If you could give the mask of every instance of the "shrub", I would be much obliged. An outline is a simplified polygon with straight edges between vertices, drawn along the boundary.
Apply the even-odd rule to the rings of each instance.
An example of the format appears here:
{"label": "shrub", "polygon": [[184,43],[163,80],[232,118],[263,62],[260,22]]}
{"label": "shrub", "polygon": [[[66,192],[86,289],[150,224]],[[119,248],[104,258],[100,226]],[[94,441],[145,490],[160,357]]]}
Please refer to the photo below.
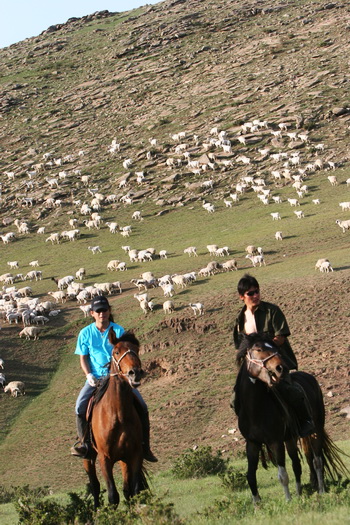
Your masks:
{"label": "shrub", "polygon": [[217,451],[214,455],[210,446],[201,446],[196,449],[188,449],[176,460],[172,470],[173,475],[178,479],[195,478],[203,477],[207,475],[222,473],[226,470],[227,462],[222,456],[221,452]]}
{"label": "shrub", "polygon": [[21,497],[25,497],[30,496],[34,498],[38,498],[46,496],[50,493],[50,488],[47,486],[35,488],[30,488],[28,484],[22,487],[13,486],[9,488],[3,487],[5,486],[0,485],[0,504],[8,503],[13,502]]}
{"label": "shrub", "polygon": [[244,472],[232,466],[231,466],[224,472],[219,475],[221,480],[224,487],[229,489],[233,491],[237,491],[246,490],[247,486],[246,472]]}

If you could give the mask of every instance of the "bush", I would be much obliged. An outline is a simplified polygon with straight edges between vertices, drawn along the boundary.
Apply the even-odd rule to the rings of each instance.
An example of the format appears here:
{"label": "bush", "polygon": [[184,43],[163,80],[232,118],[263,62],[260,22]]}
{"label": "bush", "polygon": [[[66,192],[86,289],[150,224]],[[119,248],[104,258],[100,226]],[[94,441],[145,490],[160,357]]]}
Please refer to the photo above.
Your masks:
{"label": "bush", "polygon": [[13,487],[7,488],[1,485],[0,486],[0,504],[8,503],[16,501],[19,497],[25,497],[29,496],[34,498],[38,498],[46,496],[50,493],[50,488],[47,486],[36,488],[31,488],[27,485],[20,487],[15,486]]}
{"label": "bush", "polygon": [[232,466],[230,466],[225,472],[220,474],[220,478],[224,487],[229,489],[233,491],[237,491],[246,490],[247,486],[246,472],[239,470]]}
{"label": "bush", "polygon": [[176,460],[172,470],[173,475],[178,479],[195,478],[203,477],[207,475],[222,473],[227,469],[227,461],[222,456],[221,452],[217,451],[215,455],[212,452],[212,448],[209,446],[201,446],[196,449],[188,449]]}

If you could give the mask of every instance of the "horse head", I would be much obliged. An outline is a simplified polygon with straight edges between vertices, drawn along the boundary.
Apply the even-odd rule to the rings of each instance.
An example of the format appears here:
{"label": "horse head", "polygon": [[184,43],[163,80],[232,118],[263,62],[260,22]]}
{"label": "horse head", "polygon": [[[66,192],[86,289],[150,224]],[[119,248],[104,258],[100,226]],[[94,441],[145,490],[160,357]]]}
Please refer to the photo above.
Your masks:
{"label": "horse head", "polygon": [[238,359],[245,360],[247,370],[250,377],[262,381],[271,387],[278,383],[282,378],[286,370],[282,357],[278,352],[278,348],[271,339],[257,334],[250,334],[243,339],[238,356]]}
{"label": "horse head", "polygon": [[138,387],[142,378],[144,373],[142,369],[141,361],[139,357],[139,343],[134,334],[126,332],[118,339],[112,327],[109,332],[109,340],[113,346],[110,371],[110,375],[118,375],[125,378],[129,382],[132,387]]}

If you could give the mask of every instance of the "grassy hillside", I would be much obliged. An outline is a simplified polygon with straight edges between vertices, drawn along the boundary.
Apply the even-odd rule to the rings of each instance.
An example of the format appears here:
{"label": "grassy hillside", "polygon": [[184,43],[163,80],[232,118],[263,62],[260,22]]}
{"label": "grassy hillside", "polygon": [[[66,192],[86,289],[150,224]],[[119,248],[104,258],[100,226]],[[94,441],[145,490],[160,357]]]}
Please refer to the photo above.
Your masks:
{"label": "grassy hillside", "polygon": [[[143,361],[148,373],[141,390],[151,409],[154,448],[161,460],[156,469],[166,469],[181,450],[198,443],[210,444],[230,454],[244,445],[239,433],[235,442],[227,431],[238,425],[228,406],[235,374],[231,329],[240,305],[235,292],[238,279],[249,269],[260,280],[264,297],[281,305],[287,316],[300,366],[317,375],[325,395],[328,427],[334,440],[345,436],[350,424],[338,414],[348,401],[348,310],[349,274],[348,233],[343,233],[334,221],[350,218],[338,205],[349,200],[349,78],[343,62],[349,48],[345,4],[302,2],[215,2],[171,1],[116,15],[101,14],[69,22],[53,31],[14,45],[0,52],[1,175],[1,235],[14,230],[17,240],[1,247],[0,273],[9,272],[7,261],[19,261],[19,272],[28,273],[30,261],[39,259],[43,280],[15,283],[18,288],[30,284],[36,297],[46,301],[57,287],[50,277],[62,277],[84,266],[88,274],[83,285],[121,279],[124,293],[111,298],[116,318],[123,326],[134,328],[143,344]],[[19,339],[20,327],[1,322],[2,352],[7,380],[25,380],[27,395],[16,400],[2,395],[0,420],[2,461],[0,470],[4,484],[50,485],[54,490],[74,488],[85,483],[80,463],[67,452],[75,437],[73,405],[83,379],[73,352],[78,331],[87,323],[74,300],[58,306],[60,314],[49,322],[38,342]],[[230,248],[230,258],[236,258],[239,270],[200,279],[174,295],[175,312],[167,319],[162,311],[163,296],[160,288],[149,291],[156,309],[145,318],[133,296],[137,290],[129,281],[149,269],[157,276],[202,269],[211,259],[205,247],[212,243]],[[323,165],[303,174],[308,191],[299,201],[305,217],[298,221],[286,199],[297,197],[292,178],[273,179],[271,169],[283,170],[293,152],[300,152],[301,169],[321,158]],[[263,205],[250,186],[231,209],[223,203],[236,189],[236,183],[246,176],[263,177],[273,196],[281,195],[282,204]],[[75,201],[90,203],[97,190],[105,197],[116,194],[116,203],[103,200],[100,213],[103,220],[101,229],[87,230]],[[215,154],[214,170],[192,172],[170,135],[186,130],[184,141],[191,160],[203,159],[203,155]],[[168,259],[132,264],[121,247],[127,244],[136,249],[152,248],[168,250]],[[44,240],[52,233],[70,229],[68,219],[75,217],[82,236],[76,241],[52,245]],[[249,243],[263,247],[267,265],[253,270],[243,251]],[[213,126],[225,131],[233,146],[230,154],[214,144],[207,148]],[[269,126],[244,135],[246,144],[239,143],[242,122],[265,119]],[[290,132],[309,133],[308,142],[271,135],[283,121]],[[111,234],[106,225],[109,220],[133,227],[129,238]],[[335,271],[324,275],[314,271],[317,258],[328,257]],[[112,258],[127,262],[128,272],[113,274],[106,269]],[[201,301],[205,306],[204,318],[194,319],[187,303]],[[30,234],[18,234],[14,219],[28,222]],[[197,246],[198,258],[190,258],[182,251],[189,246]],[[215,205],[215,213],[209,215],[202,207],[203,199]],[[120,145],[120,151],[112,154],[107,151],[114,137]],[[57,177],[60,187],[51,190],[46,179]],[[102,253],[93,256],[87,247],[101,245]],[[135,173],[144,170],[146,180],[138,185]],[[138,209],[145,220],[137,222],[130,217]],[[134,161],[129,171],[123,168],[123,160],[130,158]],[[49,207],[48,198],[62,201],[59,207]],[[213,179],[213,189],[204,189],[202,181]],[[119,199],[130,194],[133,204],[125,205]],[[280,211],[281,221],[273,221],[269,213]],[[286,154],[277,163],[271,159],[272,153]],[[327,176],[336,175],[339,184],[331,186]],[[283,231],[284,241],[275,241],[276,230]],[[242,155],[251,158],[248,166],[237,160]],[[174,157],[177,167],[169,168],[165,162]],[[45,235],[36,234],[38,227],[45,227]],[[88,187],[80,178],[89,175]],[[270,148],[265,156],[258,150]],[[290,176],[300,173],[293,167]],[[63,159],[60,167],[53,161]],[[332,171],[328,161],[336,163]]]}

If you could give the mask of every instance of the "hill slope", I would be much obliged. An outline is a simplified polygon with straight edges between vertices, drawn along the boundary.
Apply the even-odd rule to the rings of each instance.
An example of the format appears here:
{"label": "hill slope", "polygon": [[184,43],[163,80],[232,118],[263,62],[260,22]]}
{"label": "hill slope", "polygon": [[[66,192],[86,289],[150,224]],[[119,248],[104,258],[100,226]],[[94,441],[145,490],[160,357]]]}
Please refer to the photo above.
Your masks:
{"label": "hill slope", "polygon": [[[81,266],[88,268],[84,284],[121,279],[124,293],[111,299],[119,322],[135,329],[143,343],[143,360],[149,373],[142,390],[151,410],[154,448],[161,457],[160,469],[170,464],[175,454],[191,445],[204,442],[229,452],[244,445],[241,437],[234,443],[227,430],[236,426],[229,404],[235,370],[230,328],[239,306],[235,291],[238,279],[249,267],[243,248],[252,243],[263,246],[268,266],[251,270],[261,280],[264,297],[281,305],[292,329],[292,343],[303,368],[316,374],[326,395],[328,425],[333,438],[343,437],[349,422],[338,415],[347,402],[348,377],[346,356],[350,342],[347,333],[349,265],[347,237],[334,222],[349,216],[337,204],[348,200],[346,180],[350,177],[348,144],[350,115],[349,77],[343,60],[349,50],[347,19],[350,3],[297,1],[251,2],[171,1],[121,14],[102,13],[70,21],[0,52],[1,176],[1,234],[14,230],[17,242],[2,245],[1,272],[9,271],[5,262],[18,260],[25,274],[30,260],[39,259],[44,279],[30,284],[40,300],[49,299],[47,292],[55,289],[50,277],[74,273]],[[15,400],[1,396],[2,455],[7,458],[0,468],[4,483],[50,484],[53,488],[74,487],[84,480],[76,460],[66,454],[75,434],[73,407],[82,379],[73,351],[77,331],[85,324],[74,300],[60,306],[60,315],[50,321],[41,339],[35,343],[18,340],[18,327],[2,322],[1,336],[7,379],[25,379],[28,395]],[[231,255],[237,259],[239,270],[200,279],[174,296],[176,309],[169,319],[163,318],[161,289],[150,292],[157,306],[153,314],[145,318],[138,308],[130,280],[149,268],[158,276],[201,269],[210,261],[206,244],[229,245]],[[236,206],[228,207],[224,204],[243,177],[260,177],[275,196],[282,195],[282,205],[263,206],[249,184]],[[100,211],[104,226],[99,230],[87,228],[76,201],[91,203],[96,191],[104,195]],[[169,259],[129,264],[123,249],[124,243],[139,249],[152,246],[169,251]],[[286,199],[296,196],[292,176],[309,164],[314,166],[303,175],[309,191],[299,201],[306,217],[298,222]],[[81,236],[76,242],[53,245],[45,240],[50,233],[66,231],[71,217],[77,218]],[[128,262],[128,272],[112,278],[106,269],[107,261],[117,258]],[[105,222],[115,220],[122,226],[132,223],[133,231],[129,239],[110,233]],[[328,276],[313,272],[318,257],[329,257],[336,271]],[[185,132],[186,153],[202,167],[189,165],[171,135]],[[205,317],[193,320],[187,303],[199,300],[205,304]],[[290,173],[274,179],[271,170],[283,171],[295,152],[300,152],[300,166],[289,165]],[[241,124],[256,119],[269,124],[243,134]],[[219,128],[231,142],[231,150],[225,152],[212,128]],[[28,222],[30,234],[17,233],[15,219]],[[199,257],[190,259],[182,251],[195,244]],[[204,198],[216,206],[211,216],[201,207]],[[100,244],[103,254],[93,256],[86,248]],[[275,225],[269,214],[278,210],[283,219]],[[292,139],[286,133],[308,134],[308,140]],[[144,221],[132,221],[132,212],[141,210]],[[282,246],[274,237],[276,229],[284,231]],[[337,177],[339,185],[332,187],[327,179],[330,174]],[[108,152],[113,139],[120,145],[119,151]],[[288,131],[276,136],[280,123],[285,123]],[[130,169],[122,167],[124,160],[133,159]],[[122,204],[120,198],[131,197],[132,204]],[[138,184],[136,172],[142,172],[145,178]],[[285,154],[276,162],[270,154]],[[45,238],[35,232],[44,226]],[[214,187],[201,185],[211,179]],[[47,182],[57,177],[58,185]],[[249,165],[238,158],[248,157]],[[319,197],[321,206],[312,204]]]}

